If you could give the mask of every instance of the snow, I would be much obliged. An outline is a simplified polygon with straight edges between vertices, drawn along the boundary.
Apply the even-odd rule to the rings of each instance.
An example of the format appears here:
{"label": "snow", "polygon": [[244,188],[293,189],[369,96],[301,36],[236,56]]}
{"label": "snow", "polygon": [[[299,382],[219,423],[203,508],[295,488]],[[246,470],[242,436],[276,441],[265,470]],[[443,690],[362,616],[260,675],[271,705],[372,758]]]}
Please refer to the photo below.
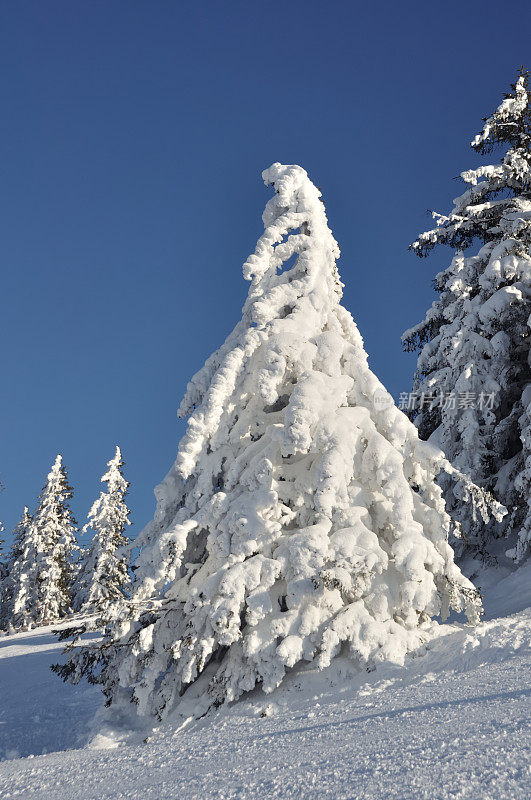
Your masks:
{"label": "snow", "polygon": [[72,588],[72,606],[76,611],[86,613],[103,613],[116,602],[122,599],[129,589],[130,581],[128,570],[129,555],[126,551],[127,539],[124,534],[125,527],[131,524],[128,509],[124,499],[129,486],[122,473],[124,463],[120,448],[116,446],[115,457],[108,462],[108,469],[101,479],[107,486],[92,506],[88,515],[88,522],[83,529],[83,533],[92,528],[94,532],[91,542],[81,553],[78,572]]}
{"label": "snow", "polygon": [[[531,539],[531,415],[525,389],[531,386],[530,321],[531,291],[531,204],[529,197],[531,138],[528,92],[523,74],[471,144],[477,152],[485,154],[501,144],[505,150],[500,164],[483,166],[460,173],[468,188],[455,202],[449,217],[434,212],[437,227],[420,235],[411,248],[422,257],[438,244],[449,244],[456,252],[449,267],[436,276],[437,299],[429,309],[423,322],[403,334],[406,350],[420,350],[413,390],[413,413],[421,437],[438,444],[452,464],[475,483],[491,493],[510,511],[503,520],[493,519],[489,525],[477,525],[477,518],[462,507],[460,492],[442,475],[440,482],[449,514],[460,523],[461,536],[451,539],[458,563],[468,549],[482,555],[484,561],[511,559],[518,564],[525,559]],[[481,242],[480,252],[465,255],[462,249]]]}
{"label": "snow", "polygon": [[134,543],[139,548],[132,599],[112,609],[103,647],[76,650],[59,674],[75,683],[87,675],[104,686],[110,729],[130,715],[134,726],[166,719],[178,708],[185,719],[193,699],[196,718],[258,686],[271,693],[298,662],[312,662],[325,669],[346,645],[354,662],[368,668],[384,660],[402,665],[407,654],[435,635],[438,615],[444,620],[450,610],[464,611],[470,622],[478,621],[481,605],[473,586],[455,565],[448,538],[452,526],[435,479],[442,468],[461,482],[462,504],[484,516],[505,514],[448,463],[440,449],[421,441],[413,423],[389,401],[390,397],[369,367],[362,339],[351,315],[341,304],[342,286],[336,263],[339,253],[318,190],[301,166],[274,164],[262,174],[272,193],[263,213],[264,231],[242,269],[250,284],[241,319],[222,346],[190,382],[180,412],[191,414],[172,469],[157,491],[156,515]]}
{"label": "snow", "polygon": [[[503,569],[497,566],[481,569],[480,576],[474,581],[480,586],[483,597],[483,602],[486,618],[491,619],[498,616],[503,616],[522,611],[531,606],[531,565],[526,563],[513,573],[511,569],[507,567]],[[463,564],[463,568],[469,576],[473,574],[473,569],[467,569]]]}
{"label": "snow", "polygon": [[509,128],[512,123],[523,116],[528,108],[528,95],[526,89],[525,75],[521,75],[516,82],[514,96],[506,97],[493,115],[486,120],[482,132],[475,137],[471,143],[472,148],[480,149],[483,144],[487,142],[492,133],[497,133],[497,129],[504,126]]}
{"label": "snow", "polygon": [[97,709],[101,704],[101,692],[96,688],[85,685],[76,687],[62,683],[50,670],[51,664],[59,660],[63,647],[52,634],[53,630],[66,626],[61,625],[37,627],[33,630],[0,637],[0,759],[23,757],[80,746],[86,740],[88,726]]}
{"label": "snow", "polygon": [[[316,189],[300,167],[274,164],[263,176],[276,189],[263,214],[265,231],[243,269],[251,284],[241,322],[190,383],[180,412],[192,415],[174,467],[157,491],[158,512],[140,540],[142,548],[133,603],[113,606],[104,651],[104,695],[115,702],[103,713],[101,692],[92,685],[63,685],[49,668],[63,659],[51,626],[0,638],[0,798],[118,800],[186,798],[391,798],[513,800],[530,797],[531,561],[514,570],[467,563],[460,572],[447,541],[452,524],[435,479],[441,467],[461,481],[458,500],[470,498],[485,520],[486,497],[450,464],[436,445],[420,441],[414,425],[387,400],[389,396],[371,370],[353,318],[340,304],[342,286],[335,263],[339,254]],[[502,313],[513,290],[504,286],[477,310],[487,321]],[[461,292],[471,259],[455,258],[450,286]],[[518,263],[492,248],[489,277]],[[462,439],[478,449],[472,419],[461,429]],[[480,600],[467,576],[482,588],[487,618],[479,623]],[[524,444],[531,441],[530,414],[526,411]],[[81,678],[84,652],[71,656]],[[106,496],[104,492],[90,514],[95,519]],[[469,381],[471,369],[464,363],[461,380]],[[463,607],[471,624],[456,620]],[[529,386],[522,396],[530,410]]]}
{"label": "snow", "polygon": [[170,800],[282,798],[319,798],[453,800],[527,800],[531,791],[529,726],[531,671],[530,649],[531,608],[498,618],[530,601],[531,567],[529,563],[499,581],[500,570],[488,570],[479,580],[486,589],[485,606],[489,619],[475,628],[464,624],[441,625],[435,638],[402,667],[382,663],[373,673],[357,669],[351,660],[340,655],[322,672],[309,665],[290,672],[279,689],[268,696],[256,689],[231,705],[222,707],[204,719],[179,726],[170,720],[153,733],[145,744],[143,731],[121,746],[99,735],[84,749],[73,749],[93,736],[91,719],[102,697],[96,688],[64,686],[48,669],[60,650],[49,627],[0,639],[0,684],[2,691],[0,746],[6,760],[0,763],[0,799],[37,800]]}
{"label": "snow", "polygon": [[77,550],[76,535],[76,523],[68,504],[73,494],[61,455],[57,455],[40,496],[38,506],[34,516],[29,515],[26,507],[15,534],[12,550],[7,565],[7,576],[0,590],[0,624],[5,628],[25,626],[35,623],[51,622],[67,615],[71,610],[71,585],[76,571],[71,558]]}

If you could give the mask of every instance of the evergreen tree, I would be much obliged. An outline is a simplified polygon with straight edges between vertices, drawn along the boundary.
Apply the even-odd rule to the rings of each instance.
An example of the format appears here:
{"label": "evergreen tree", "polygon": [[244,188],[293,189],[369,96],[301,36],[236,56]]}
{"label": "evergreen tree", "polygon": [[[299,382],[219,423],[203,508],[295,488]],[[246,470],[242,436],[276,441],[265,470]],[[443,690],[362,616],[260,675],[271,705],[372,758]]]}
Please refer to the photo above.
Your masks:
{"label": "evergreen tree", "polygon": [[[531,115],[527,76],[523,72],[510,92],[470,145],[482,155],[499,146],[506,149],[500,163],[462,172],[461,176],[469,188],[454,201],[454,208],[447,217],[436,213],[437,228],[421,235],[411,247],[422,257],[438,244],[448,244],[457,251],[449,267],[436,276],[435,286],[440,295],[420,324],[403,334],[406,350],[420,349],[412,409],[421,437],[441,446],[449,460],[478,484],[493,493],[511,512],[500,522],[493,520],[484,527],[461,507],[460,491],[445,477],[441,478],[448,510],[461,521],[463,538],[458,552],[468,550],[490,560],[508,548],[517,562],[524,558],[531,536],[531,363],[530,346],[531,306]],[[477,240],[483,245],[475,255],[462,252]]]}
{"label": "evergreen tree", "polygon": [[107,484],[107,488],[94,503],[89,513],[89,522],[83,530],[93,529],[94,535],[90,544],[82,554],[80,570],[75,582],[73,606],[76,611],[104,613],[116,602],[123,599],[128,592],[130,581],[128,569],[128,558],[122,550],[128,541],[124,534],[126,525],[130,525],[129,512],[124,499],[129,486],[122,473],[124,463],[122,459],[120,448],[117,446],[114,458],[108,462],[108,470],[100,480]]}
{"label": "evergreen tree", "polygon": [[23,511],[22,517],[13,532],[13,539],[11,549],[5,563],[4,579],[1,588],[0,628],[4,630],[10,627],[13,615],[13,599],[21,578],[23,561],[22,557],[24,553],[33,519],[26,505]]}
{"label": "evergreen tree", "polygon": [[25,515],[17,545],[22,551],[14,563],[10,577],[12,581],[12,596],[8,610],[9,623],[14,627],[55,622],[71,612],[71,593],[74,570],[72,555],[77,548],[75,535],[76,523],[68,504],[73,494],[61,456],[58,455],[41,494],[37,510],[33,520]]}
{"label": "evergreen tree", "polygon": [[[5,541],[3,537],[4,527],[0,520],[0,631],[2,628],[3,611],[4,607],[5,583],[8,573],[8,569],[5,557],[4,550]],[[0,492],[1,490],[1,484],[0,486]]]}
{"label": "evergreen tree", "polygon": [[477,620],[481,604],[472,585],[457,569],[447,539],[451,524],[434,477],[445,463],[442,452],[420,441],[415,426],[393,404],[391,398],[369,368],[361,337],[349,312],[341,304],[342,286],[335,263],[340,252],[328,226],[320,194],[301,167],[275,164],[263,173],[264,181],[276,189],[263,214],[265,231],[243,269],[251,285],[240,323],[190,383],[179,413],[191,416],[173,468],[156,491],[158,505],[154,519],[141,534],[133,603],[115,614],[102,643],[73,650],[67,663],[54,668],[65,679],[77,682],[83,674],[102,686],[109,704],[120,713],[133,702],[139,715],[163,717],[173,709],[189,686],[199,714],[260,684],[268,692],[279,684],[287,669],[305,660],[324,668],[345,644],[354,659],[367,667],[385,659],[401,663],[408,651],[419,647],[434,615],[464,608],[470,620]]}
{"label": "evergreen tree", "polygon": [[23,554],[26,540],[27,534],[33,522],[33,518],[27,506],[25,506],[20,520],[13,532],[13,537],[12,544],[9,556],[8,564],[12,565],[18,561]]}
{"label": "evergreen tree", "polygon": [[[1,588],[2,582],[6,574],[6,564],[5,560],[4,549],[5,541],[3,537],[3,533],[5,529],[3,524],[0,520],[0,599],[2,590]],[[0,482],[0,493],[4,490],[4,485]]]}
{"label": "evergreen tree", "polygon": [[5,561],[5,557],[4,550],[5,541],[3,537],[3,533],[5,529],[2,522],[0,520],[0,582],[3,580],[6,574],[7,568]]}

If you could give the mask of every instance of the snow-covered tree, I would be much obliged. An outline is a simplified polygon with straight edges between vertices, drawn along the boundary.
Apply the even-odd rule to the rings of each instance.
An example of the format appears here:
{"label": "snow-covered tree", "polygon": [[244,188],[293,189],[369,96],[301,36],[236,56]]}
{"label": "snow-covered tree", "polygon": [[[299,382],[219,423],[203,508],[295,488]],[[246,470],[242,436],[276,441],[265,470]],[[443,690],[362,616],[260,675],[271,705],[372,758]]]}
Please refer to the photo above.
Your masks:
{"label": "snow-covered tree", "polygon": [[20,551],[11,569],[9,579],[13,587],[7,615],[9,624],[15,627],[53,622],[67,615],[71,610],[71,593],[74,570],[72,556],[76,549],[76,523],[68,504],[73,494],[61,456],[58,454],[40,497],[38,507],[33,519],[25,512],[14,546]]}
{"label": "snow-covered tree", "polygon": [[[5,529],[3,524],[0,520],[0,594],[2,590],[1,585],[6,573],[6,565],[4,551],[5,541],[3,535]],[[0,481],[0,492],[2,492],[4,488]]]}
{"label": "snow-covered tree", "polygon": [[[3,537],[4,527],[2,522],[0,520],[0,629],[2,629],[3,610],[4,606],[5,584],[8,572],[7,562],[4,551],[5,541]],[[1,490],[1,483],[0,485],[0,492]]]}
{"label": "snow-covered tree", "polygon": [[3,537],[4,530],[5,530],[3,525],[0,520],[0,582],[2,581],[6,573],[6,567],[4,551],[5,541]]}
{"label": "snow-covered tree", "polygon": [[9,555],[8,564],[12,565],[18,561],[23,554],[26,540],[28,532],[33,522],[33,516],[31,515],[27,506],[25,506],[20,520],[13,532],[12,545]]}
{"label": "snow-covered tree", "polygon": [[471,621],[478,619],[480,604],[472,584],[460,573],[447,540],[451,525],[435,477],[445,462],[442,452],[420,440],[414,424],[393,405],[391,397],[369,369],[362,339],[349,312],[341,304],[342,286],[335,263],[340,251],[329,229],[320,194],[301,167],[275,164],[263,173],[264,181],[276,190],[263,215],[265,231],[243,269],[251,285],[242,318],[228,338],[191,381],[179,413],[190,418],[172,470],[156,491],[158,503],[155,517],[141,535],[133,602],[116,613],[102,644],[73,649],[67,663],[54,668],[63,678],[75,682],[84,674],[102,686],[110,706],[121,711],[133,701],[139,715],[163,717],[175,708],[188,686],[200,713],[259,685],[269,692],[281,682],[286,670],[305,660],[324,668],[344,645],[361,666],[388,660],[400,663],[423,639],[433,616],[464,608]]}
{"label": "snow-covered tree", "polygon": [[78,611],[104,613],[116,602],[122,600],[129,590],[130,581],[128,568],[129,558],[123,549],[128,541],[124,534],[126,526],[131,524],[125,498],[129,485],[122,473],[124,462],[122,458],[120,448],[116,447],[115,457],[108,463],[108,470],[100,480],[108,486],[94,503],[88,515],[89,521],[82,531],[92,529],[94,533],[92,540],[81,556],[79,572],[74,585],[73,608]]}
{"label": "snow-covered tree", "polygon": [[1,585],[0,624],[0,629],[6,629],[11,626],[13,614],[13,601],[14,595],[20,583],[23,562],[22,558],[26,545],[33,518],[29,512],[28,507],[24,507],[21,518],[13,532],[12,545],[4,566],[4,577]]}
{"label": "snow-covered tree", "polygon": [[[501,145],[505,151],[500,163],[462,172],[461,176],[469,188],[454,201],[454,208],[447,217],[436,213],[437,228],[421,235],[411,247],[422,257],[438,244],[449,245],[457,251],[449,267],[437,275],[435,283],[439,296],[421,323],[404,334],[406,350],[420,349],[412,409],[421,436],[441,447],[450,461],[476,483],[493,493],[511,511],[500,523],[495,520],[482,527],[462,506],[458,488],[445,477],[441,478],[448,510],[462,522],[461,553],[464,549],[490,559],[510,547],[509,555],[521,562],[531,537],[531,114],[527,77],[523,73],[471,145],[481,155]],[[483,245],[476,254],[462,252],[476,241]]]}

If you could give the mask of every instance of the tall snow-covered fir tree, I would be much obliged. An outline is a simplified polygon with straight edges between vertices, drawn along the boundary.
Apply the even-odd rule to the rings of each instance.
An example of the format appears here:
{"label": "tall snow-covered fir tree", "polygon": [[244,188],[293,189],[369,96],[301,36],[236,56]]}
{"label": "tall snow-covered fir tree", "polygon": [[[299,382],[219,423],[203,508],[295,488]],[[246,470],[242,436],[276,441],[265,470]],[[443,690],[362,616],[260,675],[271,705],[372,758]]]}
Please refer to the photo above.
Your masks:
{"label": "tall snow-covered fir tree", "polygon": [[126,526],[131,524],[125,498],[129,485],[122,473],[124,463],[119,446],[116,450],[114,458],[108,462],[108,469],[100,480],[107,485],[106,491],[102,491],[89,512],[89,521],[82,531],[93,530],[94,534],[91,542],[81,555],[80,568],[74,585],[73,596],[73,608],[77,611],[104,613],[115,603],[123,599],[129,593],[130,583],[128,568],[129,560],[123,549],[128,541],[124,534]]}
{"label": "tall snow-covered fir tree", "polygon": [[25,511],[14,545],[17,549],[17,556],[11,566],[9,578],[11,596],[6,613],[8,624],[15,627],[54,622],[67,615],[71,610],[71,593],[74,571],[72,556],[76,549],[76,523],[68,504],[73,494],[61,456],[59,454],[46,480],[33,521]]}
{"label": "tall snow-covered fir tree", "polygon": [[[525,557],[531,537],[531,111],[527,76],[523,73],[470,146],[482,155],[498,147],[505,149],[500,163],[466,171],[460,175],[469,188],[454,201],[454,207],[448,216],[436,214],[437,228],[421,235],[411,247],[422,257],[438,244],[448,244],[457,252],[448,268],[436,276],[435,286],[439,296],[421,323],[404,334],[406,350],[420,349],[412,409],[421,437],[441,446],[450,461],[479,485],[492,492],[511,512],[500,522],[493,520],[486,526],[480,525],[462,506],[458,488],[445,477],[441,478],[448,510],[462,523],[462,538],[459,552],[469,551],[489,560],[505,551],[518,562]],[[478,241],[482,246],[476,254],[462,251]]]}
{"label": "tall snow-covered fir tree", "polygon": [[109,705],[120,713],[132,704],[140,716],[163,718],[176,707],[183,693],[198,698],[195,714],[235,698],[259,685],[268,693],[280,683],[287,669],[309,660],[324,668],[344,646],[361,666],[388,660],[400,663],[424,638],[434,616],[464,609],[473,622],[481,609],[475,589],[456,566],[447,540],[451,525],[435,477],[445,462],[441,451],[420,440],[414,424],[392,404],[392,399],[369,368],[361,337],[349,312],[341,304],[342,286],[335,263],[340,251],[329,229],[320,194],[301,167],[275,164],[262,175],[275,192],[263,212],[265,231],[243,269],[250,286],[241,321],[190,383],[179,413],[190,418],[173,468],[156,491],[158,503],[155,517],[140,536],[133,603],[116,613],[102,644],[73,649],[67,662],[54,668],[64,679],[77,682],[83,674],[102,686]]}

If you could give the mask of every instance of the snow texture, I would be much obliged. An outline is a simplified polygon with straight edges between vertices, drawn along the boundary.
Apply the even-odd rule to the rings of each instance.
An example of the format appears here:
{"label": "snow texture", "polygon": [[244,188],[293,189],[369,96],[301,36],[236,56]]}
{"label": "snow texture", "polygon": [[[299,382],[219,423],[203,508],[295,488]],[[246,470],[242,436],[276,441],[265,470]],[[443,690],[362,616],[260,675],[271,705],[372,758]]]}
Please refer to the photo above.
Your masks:
{"label": "snow texture", "polygon": [[[142,744],[142,731],[129,744],[114,750],[115,742],[98,737],[84,750],[49,751],[77,747],[100,695],[95,687],[64,687],[47,668],[57,654],[58,644],[47,628],[0,639],[0,684],[4,690],[0,715],[0,756],[10,759],[0,763],[0,798],[32,800],[187,800],[252,800],[256,798],[385,800],[526,800],[531,793],[529,712],[530,660],[530,611],[492,619],[474,628],[459,624],[438,627],[436,636],[402,668],[383,664],[376,672],[359,672],[348,658],[340,657],[321,673],[311,665],[295,669],[268,699],[257,690],[235,704],[216,711],[218,725],[209,725],[208,720],[190,721],[179,729],[170,720]],[[530,604],[530,563],[500,582],[501,594],[497,598],[495,582],[500,570],[491,571],[493,595],[486,594],[485,605],[493,614],[505,613],[508,601]]]}
{"label": "snow texture", "polygon": [[416,650],[433,631],[433,617],[464,609],[472,623],[479,620],[480,604],[472,584],[458,571],[447,539],[452,524],[434,478],[445,463],[442,451],[419,440],[415,426],[393,404],[388,393],[368,367],[362,339],[352,317],[341,305],[342,286],[335,263],[340,251],[330,231],[319,192],[301,167],[275,164],[263,173],[264,182],[275,190],[263,213],[265,231],[242,270],[251,284],[240,323],[190,383],[179,413],[191,415],[172,470],[156,491],[158,503],[155,517],[137,542],[140,548],[132,604],[116,609],[101,650],[86,648],[72,658],[62,677],[77,681],[86,673],[101,683],[110,705],[110,719],[120,719],[134,708],[139,717],[164,718],[178,706],[186,714],[191,702],[197,716],[258,686],[271,693],[294,666],[306,660],[323,670],[340,653],[348,653],[361,670],[386,661],[403,665],[407,652]]}
{"label": "snow texture", "polygon": [[[77,687],[61,684],[50,670],[51,664],[60,657],[62,646],[52,632],[72,623],[62,622],[0,637],[0,680],[1,694],[0,717],[0,760],[12,759],[85,746],[94,716],[101,703],[101,693],[97,688],[88,686]],[[5,798],[0,788],[0,797]]]}

